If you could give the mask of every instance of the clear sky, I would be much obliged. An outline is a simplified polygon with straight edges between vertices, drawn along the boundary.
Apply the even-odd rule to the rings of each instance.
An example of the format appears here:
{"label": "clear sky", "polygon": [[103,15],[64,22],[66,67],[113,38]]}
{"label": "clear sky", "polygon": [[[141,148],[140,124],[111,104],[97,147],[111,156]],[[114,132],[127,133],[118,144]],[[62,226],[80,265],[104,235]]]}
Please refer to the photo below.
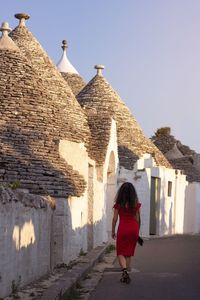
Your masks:
{"label": "clear sky", "polygon": [[31,19],[26,22],[27,26],[42,45],[54,62],[58,62],[62,53],[60,46],[63,39],[67,39],[69,45],[68,58],[84,79],[88,81],[95,75],[94,64],[105,64],[104,75],[130,109],[147,136],[151,137],[158,127],[168,126],[172,127],[172,134],[183,143],[200,153],[200,20],[200,0],[56,0],[8,0],[0,2],[0,22],[7,21],[13,29],[19,21],[14,18],[14,13],[25,12],[31,14]]}

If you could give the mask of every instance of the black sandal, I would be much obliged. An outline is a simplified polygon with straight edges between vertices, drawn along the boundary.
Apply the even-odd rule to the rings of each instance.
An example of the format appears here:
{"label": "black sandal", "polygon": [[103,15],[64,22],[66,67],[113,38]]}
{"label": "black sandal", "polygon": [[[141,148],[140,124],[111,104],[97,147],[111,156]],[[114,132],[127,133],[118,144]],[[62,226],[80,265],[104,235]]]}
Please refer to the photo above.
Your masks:
{"label": "black sandal", "polygon": [[127,271],[127,269],[123,269],[122,272],[122,276],[120,280],[120,282],[124,283],[129,284],[131,280]]}

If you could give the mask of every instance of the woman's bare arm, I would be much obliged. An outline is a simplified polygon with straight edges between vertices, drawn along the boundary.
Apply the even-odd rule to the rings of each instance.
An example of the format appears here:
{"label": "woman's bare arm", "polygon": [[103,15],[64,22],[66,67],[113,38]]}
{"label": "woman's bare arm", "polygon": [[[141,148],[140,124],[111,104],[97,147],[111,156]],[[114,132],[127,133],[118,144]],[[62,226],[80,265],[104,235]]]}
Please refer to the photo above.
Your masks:
{"label": "woman's bare arm", "polygon": [[136,213],[136,219],[139,224],[139,228],[140,228],[141,222],[140,213],[139,209]]}
{"label": "woman's bare arm", "polygon": [[118,218],[118,210],[116,209],[114,209],[114,212],[112,222],[112,238],[115,239],[116,238],[115,229]]}

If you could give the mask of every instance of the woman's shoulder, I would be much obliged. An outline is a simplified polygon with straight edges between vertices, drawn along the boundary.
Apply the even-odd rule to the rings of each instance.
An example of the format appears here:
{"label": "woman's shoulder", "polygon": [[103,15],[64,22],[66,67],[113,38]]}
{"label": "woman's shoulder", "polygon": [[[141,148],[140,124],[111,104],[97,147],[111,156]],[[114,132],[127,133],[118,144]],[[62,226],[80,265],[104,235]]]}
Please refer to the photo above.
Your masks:
{"label": "woman's shoulder", "polygon": [[115,209],[119,209],[120,207],[121,206],[117,203],[115,203],[113,207]]}
{"label": "woman's shoulder", "polygon": [[141,206],[141,204],[138,200],[135,207],[135,209],[139,209]]}

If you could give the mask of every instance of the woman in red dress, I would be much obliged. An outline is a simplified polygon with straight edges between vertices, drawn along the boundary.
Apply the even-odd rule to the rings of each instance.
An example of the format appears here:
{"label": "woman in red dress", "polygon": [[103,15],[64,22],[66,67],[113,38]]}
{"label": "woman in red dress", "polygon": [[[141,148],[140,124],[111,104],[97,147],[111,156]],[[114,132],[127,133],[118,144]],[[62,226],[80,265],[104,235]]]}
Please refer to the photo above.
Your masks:
{"label": "woman in red dress", "polygon": [[[122,184],[116,196],[114,208],[114,213],[112,223],[112,238],[116,240],[116,245],[117,255],[119,263],[122,268],[122,275],[121,282],[130,283],[130,278],[127,270],[129,270],[131,262],[131,258],[134,254],[135,249],[139,234],[140,224],[140,208],[141,204],[139,203],[136,191],[134,187],[131,183],[127,182]],[[115,232],[115,228],[119,216],[119,224],[116,236]]]}

